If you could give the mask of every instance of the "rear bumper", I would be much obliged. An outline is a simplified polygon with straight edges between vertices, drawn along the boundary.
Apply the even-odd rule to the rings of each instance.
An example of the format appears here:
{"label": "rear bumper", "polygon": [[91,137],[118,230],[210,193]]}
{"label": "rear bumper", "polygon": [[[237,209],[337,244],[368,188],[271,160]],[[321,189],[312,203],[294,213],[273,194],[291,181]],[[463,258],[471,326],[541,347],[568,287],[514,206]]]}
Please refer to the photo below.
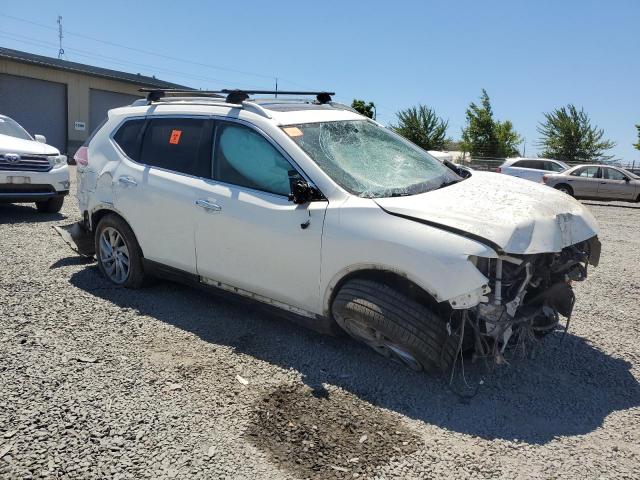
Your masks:
{"label": "rear bumper", "polygon": [[66,165],[46,172],[18,171],[0,171],[0,202],[7,203],[13,203],[41,201],[68,194],[70,184],[68,167]]}

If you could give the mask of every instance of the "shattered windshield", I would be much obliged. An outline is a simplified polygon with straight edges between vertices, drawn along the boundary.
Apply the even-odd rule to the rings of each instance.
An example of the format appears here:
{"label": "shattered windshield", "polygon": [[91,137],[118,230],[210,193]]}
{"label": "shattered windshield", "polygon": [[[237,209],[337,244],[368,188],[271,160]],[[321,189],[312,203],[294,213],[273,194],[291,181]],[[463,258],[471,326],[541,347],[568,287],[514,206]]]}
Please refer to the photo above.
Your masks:
{"label": "shattered windshield", "polygon": [[6,117],[0,117],[0,134],[14,137],[25,140],[32,140],[31,136],[16,122],[10,118]]}
{"label": "shattered windshield", "polygon": [[302,124],[284,127],[283,130],[338,184],[351,193],[362,197],[375,198],[418,194],[454,183],[462,179],[439,161],[427,153],[396,134],[369,121],[362,120]]}

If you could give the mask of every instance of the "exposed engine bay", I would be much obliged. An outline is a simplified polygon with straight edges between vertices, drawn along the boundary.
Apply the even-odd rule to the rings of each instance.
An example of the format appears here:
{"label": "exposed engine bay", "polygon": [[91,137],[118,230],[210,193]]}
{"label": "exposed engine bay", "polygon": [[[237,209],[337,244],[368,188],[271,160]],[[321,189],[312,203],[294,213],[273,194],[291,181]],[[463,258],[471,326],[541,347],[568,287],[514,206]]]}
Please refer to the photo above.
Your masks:
{"label": "exposed engine bay", "polygon": [[[504,351],[511,345],[521,349],[524,355],[529,341],[555,330],[563,316],[566,320],[565,330],[568,328],[575,300],[571,282],[582,281],[587,277],[588,265],[598,266],[600,254],[600,243],[596,236],[588,240],[565,248],[561,252],[526,255],[502,255],[496,259],[476,258],[476,266],[488,278],[491,292],[486,301],[465,312],[465,321],[461,322],[462,334],[468,343],[473,339],[474,357],[492,358],[497,364],[504,363]],[[470,328],[471,332],[465,332],[464,328]]]}

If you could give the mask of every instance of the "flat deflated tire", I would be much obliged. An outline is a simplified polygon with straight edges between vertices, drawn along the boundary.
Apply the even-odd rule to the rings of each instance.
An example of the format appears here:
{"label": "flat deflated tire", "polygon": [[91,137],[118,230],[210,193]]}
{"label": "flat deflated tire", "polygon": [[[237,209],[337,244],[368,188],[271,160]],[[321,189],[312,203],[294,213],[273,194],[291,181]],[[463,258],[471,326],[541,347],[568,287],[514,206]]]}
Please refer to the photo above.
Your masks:
{"label": "flat deflated tire", "polygon": [[337,323],[351,336],[372,348],[378,353],[417,371],[446,371],[453,365],[458,347],[458,337],[448,334],[445,322],[426,306],[416,301],[386,285],[370,280],[355,279],[345,283],[336,295],[332,304],[332,313]]}

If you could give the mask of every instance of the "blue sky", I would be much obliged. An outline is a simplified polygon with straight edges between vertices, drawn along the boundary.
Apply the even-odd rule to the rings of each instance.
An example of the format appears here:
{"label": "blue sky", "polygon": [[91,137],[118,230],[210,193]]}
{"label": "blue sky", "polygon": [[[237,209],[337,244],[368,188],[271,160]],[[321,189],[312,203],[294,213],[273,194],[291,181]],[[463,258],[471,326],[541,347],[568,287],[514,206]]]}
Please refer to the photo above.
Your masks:
{"label": "blue sky", "polygon": [[[267,2],[235,0],[231,2],[161,1],[30,1],[0,0],[0,46],[57,56],[56,15],[62,15],[66,34],[63,42],[68,60],[145,74],[199,88],[215,88],[232,86],[272,88],[277,75],[280,88],[334,89],[340,101],[349,102],[355,97],[376,102],[379,120],[386,124],[394,121],[397,110],[419,103],[429,105],[450,122],[449,136],[459,138],[468,103],[477,99],[483,87],[489,92],[497,119],[510,119],[519,133],[526,138],[526,154],[536,153],[537,127],[543,112],[571,102],[583,108],[617,145],[611,152],[624,161],[640,161],[640,152],[630,145],[637,141],[635,124],[640,122],[640,0],[539,0],[381,1]],[[5,15],[26,19],[36,24],[19,21]],[[103,42],[129,46],[124,48]]]}

